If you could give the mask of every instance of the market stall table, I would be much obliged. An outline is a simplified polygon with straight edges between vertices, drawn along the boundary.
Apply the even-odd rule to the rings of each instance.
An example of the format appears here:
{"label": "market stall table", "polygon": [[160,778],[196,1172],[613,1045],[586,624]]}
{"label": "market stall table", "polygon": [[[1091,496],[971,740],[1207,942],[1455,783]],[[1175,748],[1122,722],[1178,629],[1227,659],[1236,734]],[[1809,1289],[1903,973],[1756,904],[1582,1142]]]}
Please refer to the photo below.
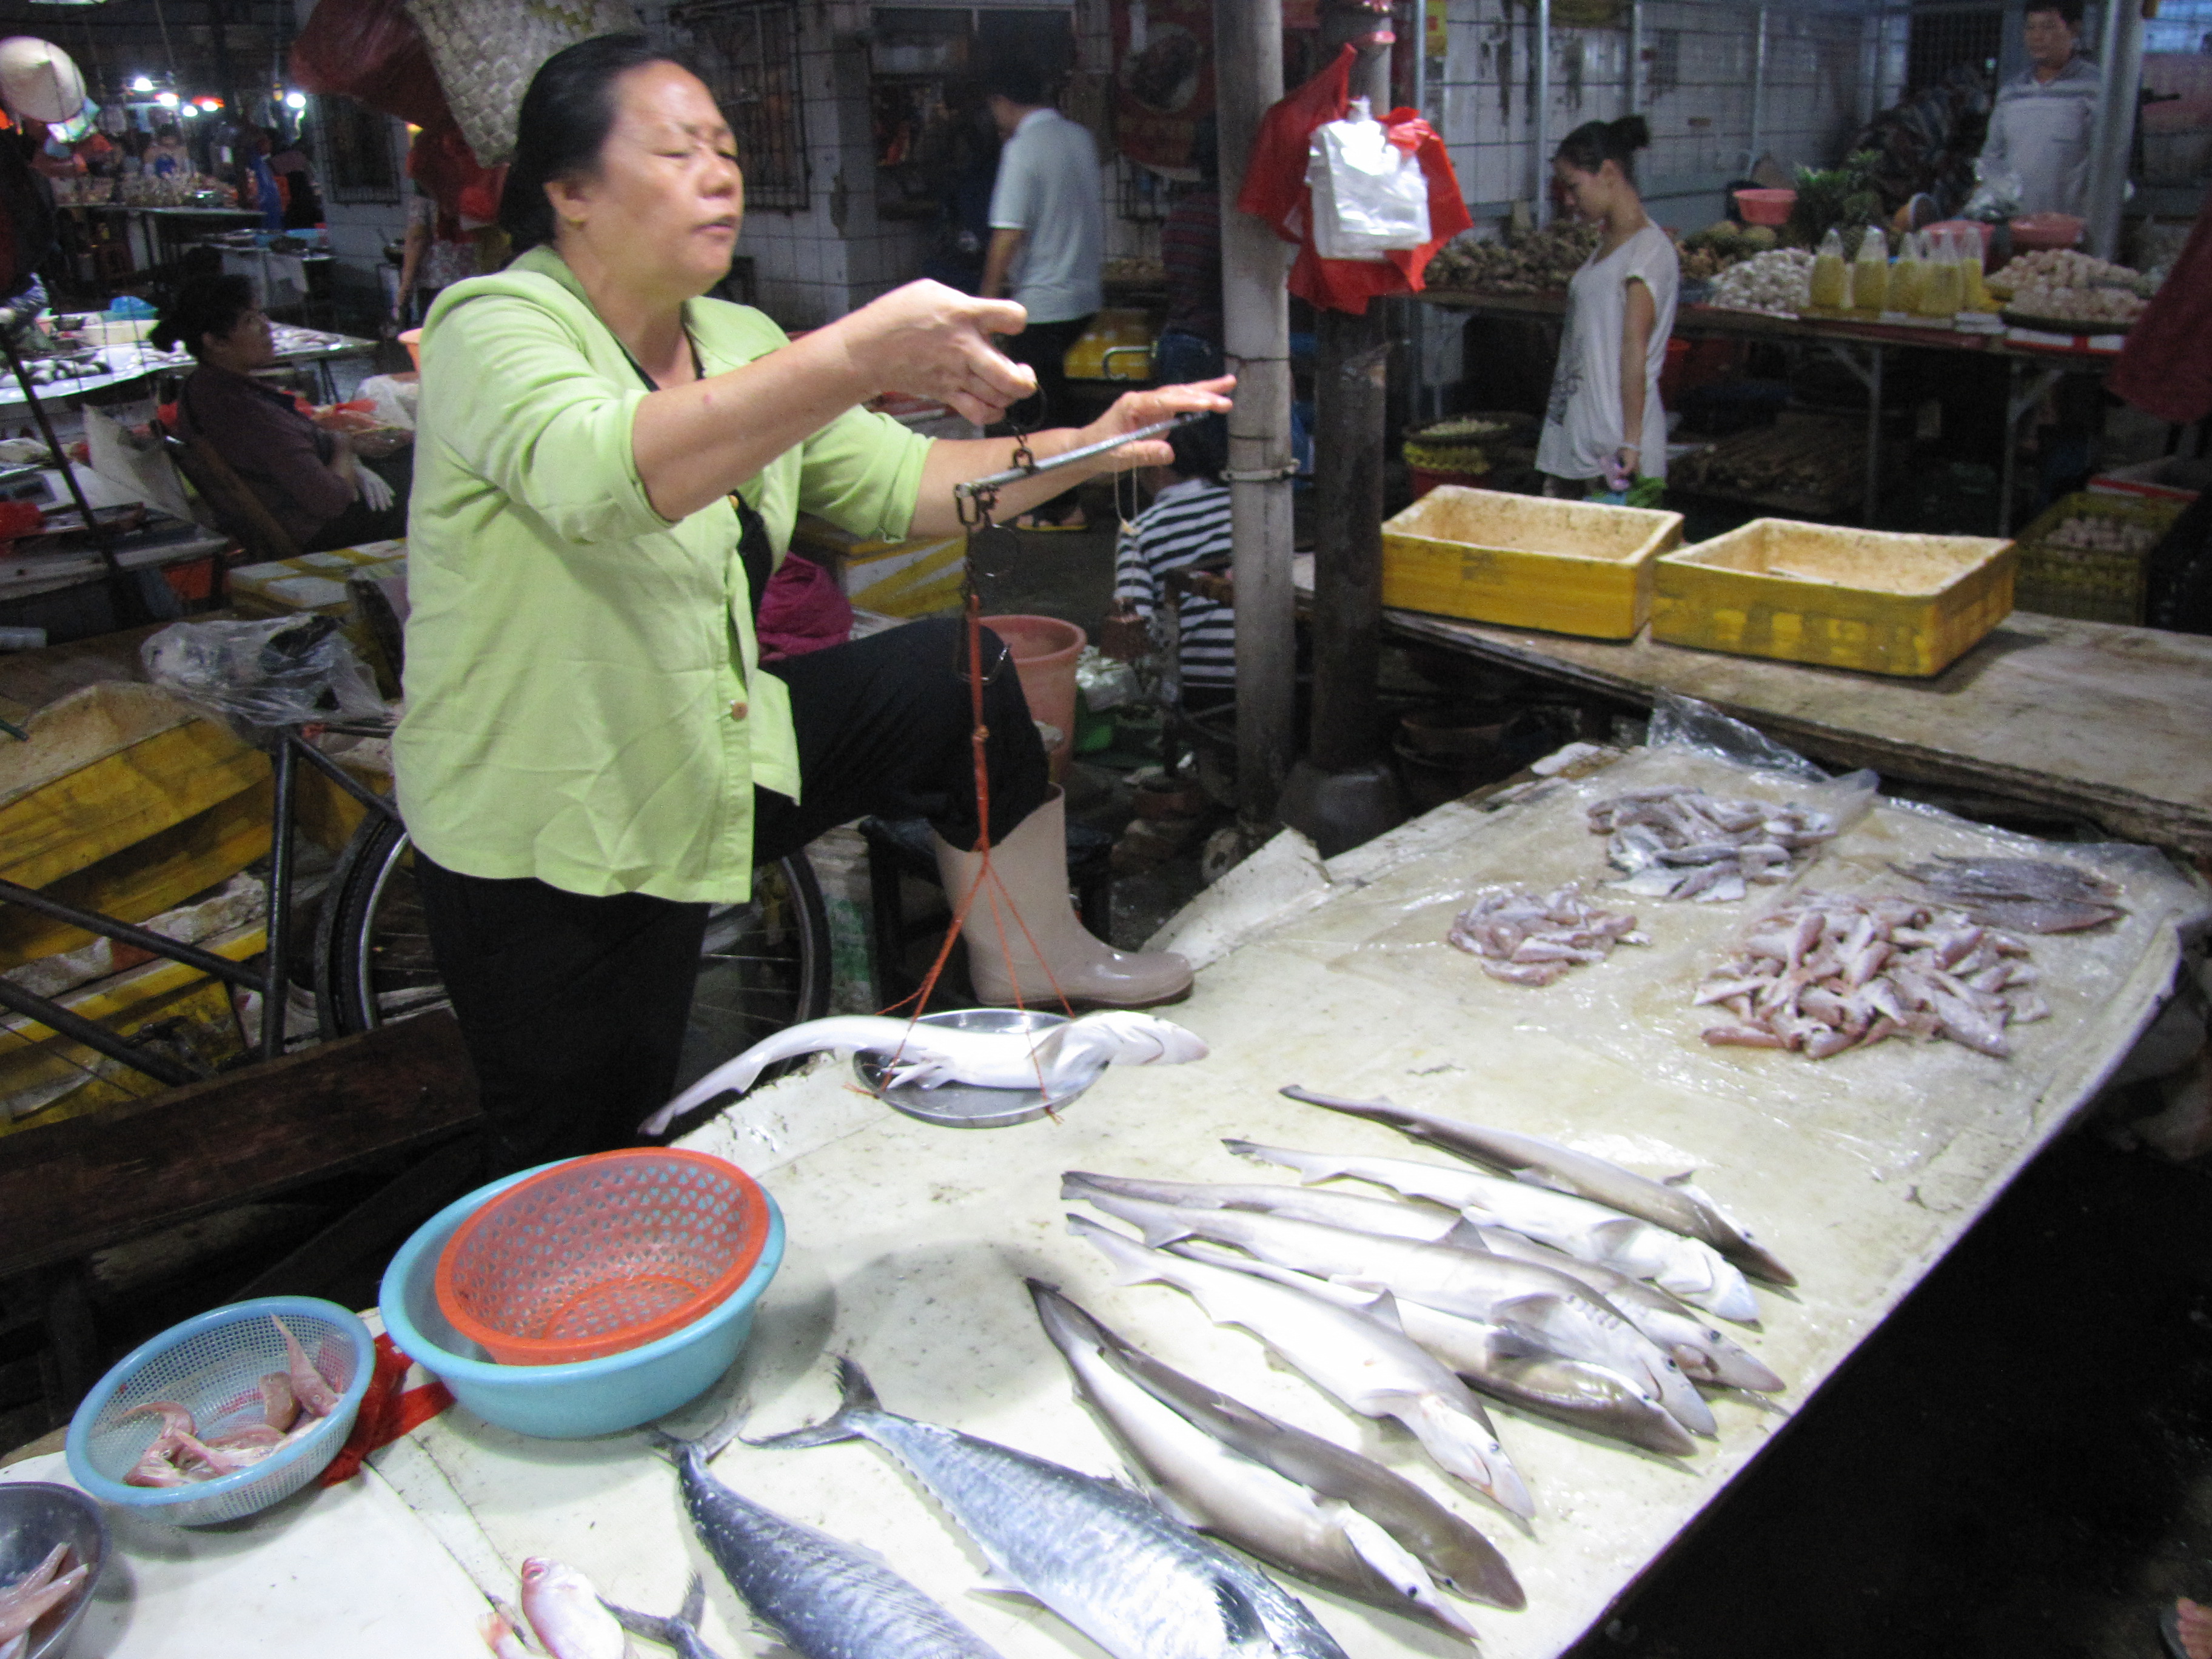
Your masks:
{"label": "market stall table", "polygon": [[[1032,1316],[1024,1276],[1054,1282],[1135,1342],[1244,1401],[1380,1457],[1474,1521],[1509,1557],[1529,1597],[1523,1613],[1466,1606],[1492,1659],[1558,1655],[1599,1623],[1620,1594],[1669,1547],[2085,1103],[2160,1001],[2179,955],[2174,924],[2199,901],[2152,855],[2092,854],[2125,882],[2131,914],[2108,935],[2034,941],[2055,1017],[2023,1032],[2014,1060],[1899,1044],[1816,1066],[1796,1055],[1705,1048],[1687,988],[1746,922],[1745,906],[1680,905],[1645,919],[1656,940],[1545,993],[1495,982],[1442,940],[1451,912],[1484,884],[1594,875],[1603,854],[1581,819],[1593,794],[1670,781],[1771,796],[1800,788],[1679,751],[1632,757],[1578,783],[1562,779],[1491,812],[1457,802],[1327,866],[1285,836],[1227,880],[1173,930],[1203,966],[1194,995],[1173,1015],[1213,1045],[1204,1063],[1113,1073],[1058,1115],[979,1139],[899,1117],[860,1092],[842,1060],[766,1088],[686,1141],[750,1169],[783,1206],[790,1250],[736,1374],[687,1412],[682,1432],[702,1432],[742,1403],[759,1434],[828,1414],[830,1355],[858,1359],[889,1407],[1103,1474],[1119,1466]],[[1554,1136],[1651,1171],[1689,1170],[1797,1273],[1796,1291],[1760,1293],[1765,1327],[1745,1339],[1790,1382],[1776,1407],[1718,1396],[1719,1437],[1682,1462],[1645,1455],[1492,1408],[1539,1509],[1528,1532],[1437,1474],[1406,1435],[1348,1414],[1170,1290],[1113,1287],[1103,1260],[1066,1231],[1058,1177],[1070,1169],[1203,1181],[1263,1179],[1218,1144],[1227,1135],[1293,1146],[1431,1158],[1387,1130],[1290,1103],[1276,1092],[1286,1083],[1426,1107]],[[379,1455],[376,1465],[489,1593],[507,1594],[525,1556],[548,1554],[583,1569],[608,1598],[652,1611],[674,1607],[691,1571],[708,1572],[709,1644],[733,1651],[744,1614],[689,1531],[669,1468],[635,1435],[562,1443],[519,1437],[453,1410]],[[975,1553],[883,1455],[858,1443],[804,1452],[731,1449],[715,1472],[752,1498],[881,1553],[1012,1659],[1097,1651],[1036,1607],[975,1597]],[[1891,860],[2019,846],[1971,824],[1880,805],[1831,847],[1810,883],[1861,890],[1892,883]],[[1300,1589],[1353,1659],[1467,1651],[1429,1628]]]}
{"label": "market stall table", "polygon": [[[1819,347],[1847,368],[1868,392],[1866,456],[1861,517],[1867,526],[1875,524],[1880,495],[1881,396],[1887,353],[1902,349],[1993,355],[2006,361],[2008,374],[2006,439],[1999,468],[1998,535],[2011,532],[2017,434],[2021,423],[2066,373],[2103,374],[2117,359],[2122,336],[2086,334],[2066,336],[2021,328],[1960,330],[1936,322],[1877,322],[1809,315],[1784,316],[1703,304],[1683,306],[1677,313],[1673,333],[1682,338],[1722,338]],[[1441,308],[1497,318],[1558,319],[1565,314],[1564,295],[1507,295],[1430,289],[1419,297]]]}
{"label": "market stall table", "polygon": [[[2212,775],[2205,735],[2212,730],[2212,638],[2016,611],[1943,673],[1923,680],[1795,665],[1657,643],[1646,632],[1625,643],[1507,628],[1405,611],[1384,611],[1385,631],[1602,697],[1647,707],[1663,691],[1707,701],[1828,763],[1954,787],[2077,815],[2122,836],[2212,859]],[[1310,600],[1312,585],[1301,561],[1300,598]]]}

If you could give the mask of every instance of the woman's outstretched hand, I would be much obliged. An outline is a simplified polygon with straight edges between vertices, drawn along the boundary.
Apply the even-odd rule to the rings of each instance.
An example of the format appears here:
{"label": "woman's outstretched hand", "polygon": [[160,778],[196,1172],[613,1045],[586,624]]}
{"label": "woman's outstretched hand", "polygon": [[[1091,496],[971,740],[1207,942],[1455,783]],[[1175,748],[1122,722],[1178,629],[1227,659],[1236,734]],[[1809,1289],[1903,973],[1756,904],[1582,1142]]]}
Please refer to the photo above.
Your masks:
{"label": "woman's outstretched hand", "polygon": [[[1078,442],[1086,445],[1143,428],[1180,413],[1193,410],[1226,415],[1234,406],[1229,395],[1237,383],[1234,376],[1226,375],[1212,380],[1122,394],[1097,422],[1079,431]],[[1121,447],[1103,458],[1106,470],[1117,471],[1143,466],[1169,465],[1173,453],[1165,437],[1144,440]]]}
{"label": "woman's outstretched hand", "polygon": [[1012,301],[977,299],[932,280],[907,283],[825,329],[842,336],[847,356],[861,383],[878,393],[890,392],[936,398],[980,425],[997,422],[1008,406],[1036,392],[1035,371],[1009,359],[992,345],[989,336],[1019,333],[1026,325],[1025,312]]}

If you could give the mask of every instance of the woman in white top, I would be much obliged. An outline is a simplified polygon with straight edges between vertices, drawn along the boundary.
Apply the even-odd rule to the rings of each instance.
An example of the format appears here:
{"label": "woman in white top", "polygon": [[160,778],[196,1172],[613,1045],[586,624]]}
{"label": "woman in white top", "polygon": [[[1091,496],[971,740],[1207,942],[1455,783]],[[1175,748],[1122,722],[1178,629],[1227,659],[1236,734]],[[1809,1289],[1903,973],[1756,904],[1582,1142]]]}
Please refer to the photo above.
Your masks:
{"label": "woman in white top", "polygon": [[1678,258],[1670,238],[1645,215],[1633,178],[1633,153],[1650,142],[1644,118],[1632,115],[1615,121],[1586,123],[1569,134],[1553,158],[1555,185],[1579,216],[1603,226],[1603,239],[1571,280],[1560,352],[1536,459],[1551,494],[1564,494],[1577,485],[1586,495],[1656,503],[1665,473],[1667,431],[1657,386],[1674,315],[1680,280]]}

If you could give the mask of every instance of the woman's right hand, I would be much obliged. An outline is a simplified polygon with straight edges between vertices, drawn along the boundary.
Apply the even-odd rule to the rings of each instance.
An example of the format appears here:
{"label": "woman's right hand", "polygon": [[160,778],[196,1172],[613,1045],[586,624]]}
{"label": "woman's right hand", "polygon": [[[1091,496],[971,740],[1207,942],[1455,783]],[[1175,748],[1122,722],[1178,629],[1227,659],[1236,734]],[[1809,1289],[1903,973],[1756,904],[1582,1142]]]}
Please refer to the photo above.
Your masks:
{"label": "woman's right hand", "polygon": [[996,422],[1009,405],[1033,394],[1037,386],[1033,369],[1009,360],[991,344],[989,336],[1018,333],[1027,325],[1025,312],[1012,301],[978,299],[933,281],[921,280],[905,285],[859,309],[823,331],[840,334],[847,356],[871,396],[890,392],[936,398],[980,425]]}

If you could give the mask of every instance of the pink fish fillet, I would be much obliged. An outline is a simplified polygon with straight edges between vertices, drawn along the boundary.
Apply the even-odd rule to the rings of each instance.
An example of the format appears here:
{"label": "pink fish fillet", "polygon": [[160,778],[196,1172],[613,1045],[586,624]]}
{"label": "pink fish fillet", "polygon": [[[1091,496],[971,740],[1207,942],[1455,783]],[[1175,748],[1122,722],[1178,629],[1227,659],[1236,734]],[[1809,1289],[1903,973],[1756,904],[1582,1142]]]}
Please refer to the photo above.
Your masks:
{"label": "pink fish fillet", "polygon": [[65,1542],[53,1546],[47,1557],[27,1574],[0,1589],[0,1613],[3,1613],[21,1600],[42,1589],[52,1581],[70,1553],[71,1546]]}
{"label": "pink fish fillet", "polygon": [[20,1634],[0,1644],[0,1659],[24,1659],[27,1652],[28,1636],[27,1632]]}
{"label": "pink fish fillet", "polygon": [[0,1642],[7,1642],[26,1632],[54,1609],[67,1603],[81,1590],[89,1576],[89,1565],[81,1565],[56,1578],[44,1587],[16,1601],[12,1607],[0,1610]]}
{"label": "pink fish fillet", "polygon": [[341,1395],[317,1370],[282,1320],[272,1314],[271,1318],[283,1337],[286,1346],[290,1387],[300,1406],[319,1417],[329,1417],[337,1407]]}
{"label": "pink fish fillet", "polygon": [[259,1382],[259,1392],[264,1402],[264,1419],[270,1428],[281,1433],[291,1428],[300,1414],[300,1405],[294,1390],[290,1376],[283,1372],[274,1372],[263,1376]]}
{"label": "pink fish fillet", "polygon": [[198,1430],[193,1413],[183,1405],[168,1401],[150,1401],[140,1404],[122,1413],[118,1421],[127,1420],[142,1415],[156,1414],[163,1419],[163,1436],[195,1435]]}

